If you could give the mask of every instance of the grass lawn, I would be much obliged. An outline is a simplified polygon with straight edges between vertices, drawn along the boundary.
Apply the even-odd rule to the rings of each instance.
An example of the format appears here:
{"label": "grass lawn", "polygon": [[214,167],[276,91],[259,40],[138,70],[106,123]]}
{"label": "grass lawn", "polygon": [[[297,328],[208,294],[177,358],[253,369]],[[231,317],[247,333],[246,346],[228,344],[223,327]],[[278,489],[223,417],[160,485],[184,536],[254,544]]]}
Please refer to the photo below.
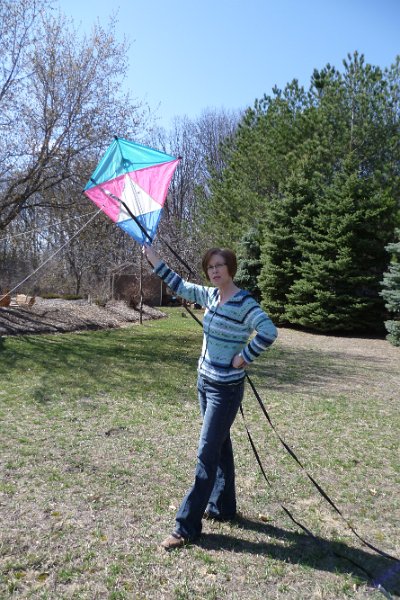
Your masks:
{"label": "grass lawn", "polygon": [[[0,598],[145,600],[302,599],[383,598],[376,586],[381,582],[389,598],[400,598],[400,564],[380,556],[362,545],[313,487],[304,472],[285,451],[262,414],[248,385],[244,402],[245,417],[272,486],[266,485],[252,452],[242,420],[238,416],[232,431],[236,459],[238,500],[241,516],[234,524],[205,522],[201,541],[172,554],[159,550],[158,543],[172,530],[177,506],[192,480],[200,422],[196,393],[196,365],[201,343],[201,328],[178,309],[169,309],[169,318],[117,330],[68,334],[0,338]],[[283,329],[276,344],[248,370],[281,436],[291,446],[308,471],[321,484],[362,538],[389,553],[400,557],[400,475],[399,430],[400,350],[381,340],[319,336]],[[316,543],[290,521],[281,505],[319,538]],[[373,574],[375,587],[352,562],[357,562]]]}

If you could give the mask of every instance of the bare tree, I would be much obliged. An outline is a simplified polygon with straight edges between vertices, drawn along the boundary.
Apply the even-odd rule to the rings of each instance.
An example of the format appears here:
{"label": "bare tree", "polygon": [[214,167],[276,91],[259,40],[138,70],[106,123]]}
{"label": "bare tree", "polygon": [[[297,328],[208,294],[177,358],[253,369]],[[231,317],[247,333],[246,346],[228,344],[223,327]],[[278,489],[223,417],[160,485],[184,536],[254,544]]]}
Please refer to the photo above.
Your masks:
{"label": "bare tree", "polygon": [[47,206],[57,198],[56,191],[74,184],[81,189],[105,144],[113,135],[133,136],[143,124],[144,111],[142,106],[119,92],[126,70],[127,43],[117,42],[114,34],[115,22],[111,17],[107,30],[95,23],[90,36],[80,36],[62,14],[55,11],[47,0],[1,0],[0,9],[0,231],[29,208]]}
{"label": "bare tree", "polygon": [[231,111],[211,109],[206,109],[196,121],[194,125],[199,157],[200,175],[204,188],[208,192],[208,181],[211,175],[217,175],[221,174],[226,165],[224,157],[223,145],[231,141],[237,129],[241,114],[239,111]]}
{"label": "bare tree", "polygon": [[[199,119],[192,121],[186,117],[175,117],[172,128],[167,134],[163,129],[153,132],[152,144],[175,156],[182,157],[171,183],[160,227],[162,235],[177,252],[191,265],[196,265],[205,246],[209,245],[210,241],[199,235],[199,204],[206,202],[209,195],[208,184],[211,174],[221,173],[224,167],[223,143],[228,141],[234,134],[241,114],[207,109],[202,114]],[[174,256],[170,259],[174,263]]]}

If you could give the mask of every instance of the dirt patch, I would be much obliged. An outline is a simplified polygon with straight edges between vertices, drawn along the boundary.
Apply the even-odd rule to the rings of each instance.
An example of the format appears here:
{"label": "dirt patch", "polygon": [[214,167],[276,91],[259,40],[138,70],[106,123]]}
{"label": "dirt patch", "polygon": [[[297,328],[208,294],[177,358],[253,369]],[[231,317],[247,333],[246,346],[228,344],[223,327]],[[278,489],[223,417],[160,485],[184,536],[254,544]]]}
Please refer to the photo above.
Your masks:
{"label": "dirt patch", "polygon": [[[364,393],[368,384],[368,393],[389,401],[397,401],[400,387],[400,348],[394,346],[384,339],[356,337],[346,337],[311,334],[283,327],[279,332],[279,352],[275,353],[274,360],[270,362],[269,370],[272,377],[269,381],[269,388],[293,392],[319,395],[322,388],[325,393],[345,394],[352,393]],[[261,371],[262,367],[256,364],[252,369]],[[299,351],[293,354],[293,348]]]}
{"label": "dirt patch", "polygon": [[[140,311],[129,307],[122,301],[115,301],[109,302],[103,307],[89,303],[83,300],[69,301],[58,299],[46,300],[38,297],[33,307],[0,307],[0,336],[48,333],[61,333],[82,330],[91,330],[123,327],[140,321]],[[142,319],[147,320],[165,317],[164,313],[152,307],[143,306]]]}

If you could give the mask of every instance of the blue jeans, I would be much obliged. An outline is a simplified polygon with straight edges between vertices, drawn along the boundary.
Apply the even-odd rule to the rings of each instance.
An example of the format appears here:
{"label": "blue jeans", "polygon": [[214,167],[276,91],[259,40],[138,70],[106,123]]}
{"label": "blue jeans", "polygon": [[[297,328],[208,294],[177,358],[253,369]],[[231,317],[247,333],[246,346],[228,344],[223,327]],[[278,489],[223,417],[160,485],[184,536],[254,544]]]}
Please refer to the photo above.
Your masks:
{"label": "blue jeans", "polygon": [[231,385],[227,385],[208,382],[199,376],[198,383],[198,394],[203,423],[200,435],[194,483],[183,500],[176,516],[176,532],[188,539],[196,539],[202,532],[202,519],[206,509],[212,516],[222,519],[232,519],[236,513],[236,503],[234,461],[230,434],[230,430],[242,401],[244,392],[244,381]]}

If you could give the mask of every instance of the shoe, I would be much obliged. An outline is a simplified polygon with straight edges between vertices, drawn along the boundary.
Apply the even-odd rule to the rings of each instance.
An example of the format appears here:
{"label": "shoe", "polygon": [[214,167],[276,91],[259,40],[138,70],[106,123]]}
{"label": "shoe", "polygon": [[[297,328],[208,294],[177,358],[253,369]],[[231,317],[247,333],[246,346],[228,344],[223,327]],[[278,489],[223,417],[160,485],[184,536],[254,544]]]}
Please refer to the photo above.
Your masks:
{"label": "shoe", "polygon": [[187,540],[179,534],[176,532],[174,532],[168,536],[161,544],[161,547],[168,551],[180,548],[184,546],[187,542]]}

